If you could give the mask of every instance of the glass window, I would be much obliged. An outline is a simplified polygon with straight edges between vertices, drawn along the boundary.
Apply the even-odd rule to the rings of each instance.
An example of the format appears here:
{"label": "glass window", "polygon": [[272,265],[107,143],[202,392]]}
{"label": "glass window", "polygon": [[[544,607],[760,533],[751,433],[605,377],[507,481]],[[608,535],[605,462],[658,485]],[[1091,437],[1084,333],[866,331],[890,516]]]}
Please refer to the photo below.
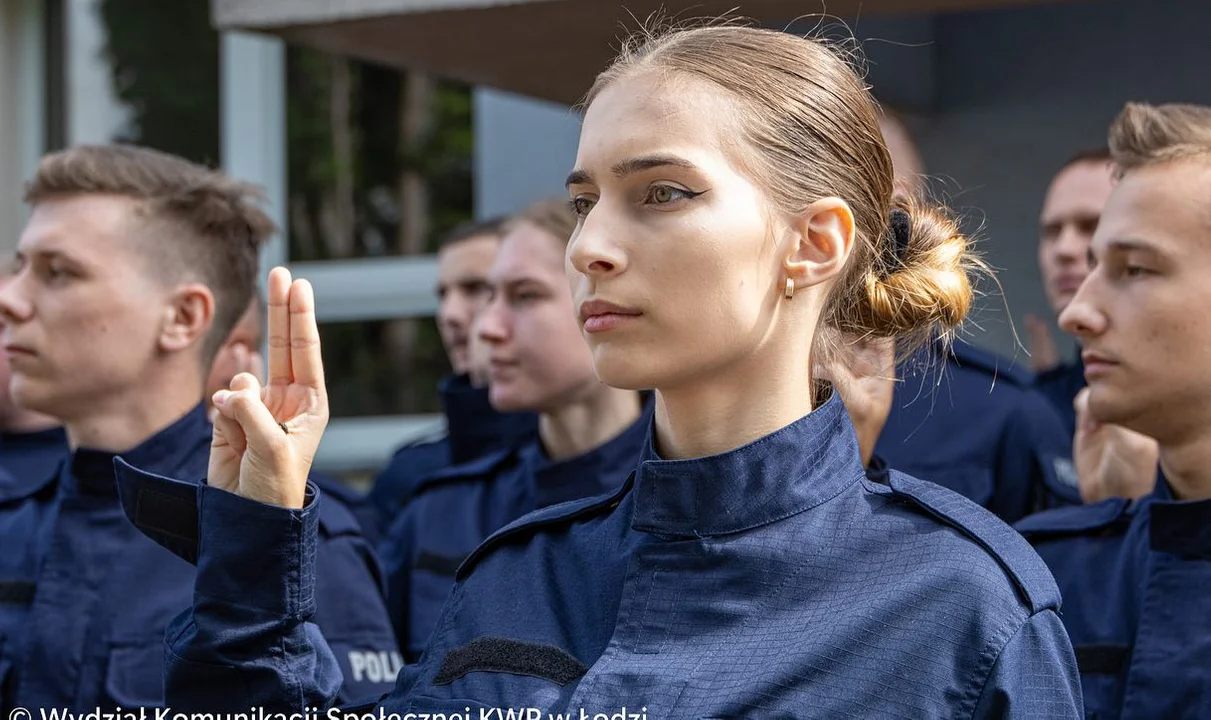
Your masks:
{"label": "glass window", "polygon": [[[472,135],[470,87],[418,73],[367,63],[301,46],[286,47],[287,248],[289,262],[324,261],[433,253],[441,234],[472,216]],[[143,144],[217,167],[220,161],[220,36],[211,26],[208,0],[148,3],[144,0],[95,0],[114,99],[129,111],[125,125],[114,131],[114,140]],[[449,370],[431,317],[380,321],[329,323],[322,326],[333,417],[422,413],[439,410],[436,383]],[[425,280],[425,292],[437,285],[433,277]]]}

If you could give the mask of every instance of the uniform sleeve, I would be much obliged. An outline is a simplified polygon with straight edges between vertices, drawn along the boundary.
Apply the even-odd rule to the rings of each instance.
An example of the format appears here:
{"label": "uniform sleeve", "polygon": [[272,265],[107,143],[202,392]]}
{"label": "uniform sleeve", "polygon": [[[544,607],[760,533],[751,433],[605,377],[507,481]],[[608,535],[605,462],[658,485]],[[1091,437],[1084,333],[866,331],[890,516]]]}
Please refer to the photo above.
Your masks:
{"label": "uniform sleeve", "polygon": [[1009,419],[997,459],[996,495],[991,509],[999,516],[1011,523],[1040,510],[1081,503],[1071,459],[1072,441],[1055,409],[1044,396],[1033,390],[1023,394],[1021,401]]}
{"label": "uniform sleeve", "polygon": [[1078,719],[1084,717],[1080,680],[1071,643],[1057,615],[1052,610],[1045,610],[1030,617],[1002,649],[987,680],[973,717],[984,718]]}
{"label": "uniform sleeve", "polygon": [[193,607],[175,619],[166,632],[165,700],[175,710],[212,712],[261,707],[267,712],[296,712],[302,707],[326,708],[334,701],[343,679],[335,656],[312,619],[316,610],[315,587],[319,498],[309,484],[306,506],[301,511],[273,507],[204,485],[198,495],[198,558]]}

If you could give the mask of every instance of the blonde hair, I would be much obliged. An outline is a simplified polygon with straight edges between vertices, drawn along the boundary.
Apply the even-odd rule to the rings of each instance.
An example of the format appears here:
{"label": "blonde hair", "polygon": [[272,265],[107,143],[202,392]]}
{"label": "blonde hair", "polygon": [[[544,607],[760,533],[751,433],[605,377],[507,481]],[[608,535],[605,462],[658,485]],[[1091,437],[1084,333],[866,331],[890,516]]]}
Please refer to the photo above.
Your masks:
{"label": "blonde hair", "polygon": [[1211,107],[1186,104],[1167,104],[1155,106],[1141,103],[1128,103],[1112,123],[1109,133],[1110,155],[1117,175],[1121,176],[1136,169],[1178,160],[1200,157],[1211,158]]}
{"label": "blonde hair", "polygon": [[[846,268],[834,286],[824,312],[824,327],[847,333],[899,338],[905,351],[958,327],[974,300],[970,274],[982,265],[971,254],[969,242],[947,211],[915,198],[894,194],[893,164],[880,128],[879,110],[860,76],[839,53],[823,42],[772,30],[729,25],[677,30],[663,34],[647,33],[628,42],[614,63],[597,77],[584,102],[586,106],[607,87],[625,77],[652,71],[664,76],[678,73],[704,80],[723,91],[735,107],[738,132],[745,146],[744,164],[779,209],[794,216],[822,197],[836,196],[846,201],[854,213],[857,238]],[[911,231],[908,245],[898,253],[890,222],[893,208],[907,212]],[[827,343],[829,333],[817,333],[818,338]]]}
{"label": "blonde hair", "polygon": [[258,188],[179,157],[146,148],[126,145],[102,146],[77,146],[45,156],[25,190],[24,200],[32,206],[59,197],[82,194],[120,196],[138,201],[137,223],[131,226],[149,271],[171,283],[195,277],[210,288],[215,298],[215,317],[201,351],[208,364],[247,309],[256,291],[259,248],[278,228],[261,207],[264,198]]}

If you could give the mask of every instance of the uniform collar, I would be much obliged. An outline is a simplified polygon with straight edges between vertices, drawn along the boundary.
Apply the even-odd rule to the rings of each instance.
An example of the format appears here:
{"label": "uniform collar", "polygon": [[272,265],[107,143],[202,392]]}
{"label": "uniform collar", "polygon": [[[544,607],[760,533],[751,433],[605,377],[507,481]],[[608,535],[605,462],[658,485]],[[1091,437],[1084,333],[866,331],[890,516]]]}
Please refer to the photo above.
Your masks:
{"label": "uniform collar", "polygon": [[66,450],[67,446],[66,431],[61,427],[54,427],[48,429],[29,432],[20,432],[10,431],[0,432],[0,448],[50,448]]}
{"label": "uniform collar", "polygon": [[[200,404],[185,415],[131,450],[120,454],[123,459],[132,465],[148,472],[172,477],[182,458],[197,451],[199,445],[210,441],[211,429],[204,405]],[[106,451],[81,448],[72,453],[70,461],[60,467],[60,479],[66,489],[85,495],[97,495],[118,497],[114,471],[114,459],[119,454]]]}
{"label": "uniform collar", "polygon": [[521,451],[522,462],[530,468],[534,483],[535,507],[541,508],[558,503],[600,495],[617,489],[635,467],[648,436],[654,404],[649,398],[644,404],[638,419],[619,434],[602,445],[586,453],[556,462],[549,461],[538,440],[526,445]]}
{"label": "uniform collar", "polygon": [[633,527],[640,531],[687,537],[705,537],[742,531],[777,521],[822,504],[865,476],[854,430],[840,397],[835,393],[822,405],[799,420],[759,440],[723,454],[687,460],[662,460],[654,450],[653,436],[650,432],[639,463],[634,486],[635,512]]}
{"label": "uniform collar", "polygon": [[460,464],[479,457],[488,452],[508,446],[519,438],[531,436],[537,430],[537,419],[535,413],[501,413],[494,409],[489,402],[488,388],[472,386],[467,375],[449,375],[438,384],[442,405],[446,417],[452,464]]}
{"label": "uniform collar", "polygon": [[1163,474],[1158,472],[1158,481],[1153,493],[1144,500],[1150,516],[1149,529],[1151,550],[1194,559],[1211,560],[1211,500],[1183,501],[1175,500],[1170,487]]}

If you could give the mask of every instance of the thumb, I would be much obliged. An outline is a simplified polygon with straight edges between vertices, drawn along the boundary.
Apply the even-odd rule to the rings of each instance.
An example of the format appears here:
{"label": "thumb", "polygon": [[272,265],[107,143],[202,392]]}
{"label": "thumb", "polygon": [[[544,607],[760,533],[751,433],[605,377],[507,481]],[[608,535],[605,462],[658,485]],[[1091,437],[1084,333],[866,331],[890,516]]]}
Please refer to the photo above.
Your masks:
{"label": "thumb", "polygon": [[233,378],[230,390],[218,391],[214,397],[214,406],[223,417],[235,421],[240,427],[248,441],[248,445],[264,457],[270,457],[277,454],[276,450],[281,447],[285,436],[276,419],[262,400],[261,384],[256,377],[244,371]]}

